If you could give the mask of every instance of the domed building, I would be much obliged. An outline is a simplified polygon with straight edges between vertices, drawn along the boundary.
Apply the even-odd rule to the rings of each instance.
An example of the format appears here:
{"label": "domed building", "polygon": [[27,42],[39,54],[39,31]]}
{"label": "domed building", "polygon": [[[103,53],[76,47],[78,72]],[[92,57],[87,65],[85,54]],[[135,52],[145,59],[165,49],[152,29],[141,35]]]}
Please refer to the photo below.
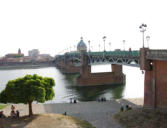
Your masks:
{"label": "domed building", "polygon": [[87,51],[87,47],[83,40],[82,36],[81,39],[77,46],[77,51],[79,52],[83,51]]}

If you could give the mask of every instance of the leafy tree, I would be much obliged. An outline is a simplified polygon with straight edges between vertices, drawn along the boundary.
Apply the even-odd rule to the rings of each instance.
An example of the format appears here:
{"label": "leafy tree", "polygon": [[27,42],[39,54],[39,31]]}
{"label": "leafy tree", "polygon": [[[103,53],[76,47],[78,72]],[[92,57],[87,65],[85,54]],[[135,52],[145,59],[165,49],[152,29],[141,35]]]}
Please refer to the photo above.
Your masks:
{"label": "leafy tree", "polygon": [[0,102],[5,103],[24,103],[29,105],[29,116],[31,116],[33,115],[32,108],[32,102],[35,101],[43,103],[44,102],[48,100],[49,100],[53,99],[54,95],[53,85],[54,87],[55,85],[55,83],[53,79],[48,77],[43,77],[39,76],[36,74],[32,75],[27,75],[23,77],[17,78],[18,79],[8,81],[8,82],[5,89],[0,93]]}

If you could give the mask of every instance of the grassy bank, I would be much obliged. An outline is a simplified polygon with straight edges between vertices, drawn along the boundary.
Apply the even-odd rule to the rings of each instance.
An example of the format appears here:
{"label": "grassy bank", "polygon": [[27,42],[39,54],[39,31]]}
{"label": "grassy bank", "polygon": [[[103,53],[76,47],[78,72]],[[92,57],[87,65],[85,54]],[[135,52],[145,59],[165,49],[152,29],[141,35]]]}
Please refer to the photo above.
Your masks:
{"label": "grassy bank", "polygon": [[4,104],[0,104],[0,110],[6,107],[8,105]]}
{"label": "grassy bank", "polygon": [[138,109],[136,109],[123,112],[120,112],[114,115],[114,119],[115,119],[121,124],[127,128],[149,128],[147,127],[152,128],[167,128],[167,114],[156,110],[140,108]]}
{"label": "grassy bank", "polygon": [[87,122],[79,120],[75,118],[69,117],[71,116],[66,116],[58,114],[42,114],[38,115],[35,115],[32,117],[25,116],[20,118],[20,119],[5,118],[2,120],[0,120],[0,127],[7,128],[14,128],[12,127],[23,128],[25,127],[30,128],[62,128],[95,128],[92,125]]}

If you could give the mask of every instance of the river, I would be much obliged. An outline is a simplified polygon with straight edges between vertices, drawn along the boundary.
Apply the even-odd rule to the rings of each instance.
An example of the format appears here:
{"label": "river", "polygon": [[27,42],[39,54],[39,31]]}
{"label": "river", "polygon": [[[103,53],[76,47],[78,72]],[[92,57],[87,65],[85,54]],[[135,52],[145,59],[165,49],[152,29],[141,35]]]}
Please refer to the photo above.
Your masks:
{"label": "river", "polygon": [[[76,98],[80,101],[88,101],[95,100],[100,97],[105,97],[108,99],[129,98],[136,98],[143,97],[144,93],[144,76],[141,72],[139,68],[124,66],[123,67],[123,71],[126,75],[126,85],[117,85],[103,86],[83,87],[78,87],[75,82],[75,75],[66,75],[62,74],[59,70],[54,67],[50,67],[33,69],[18,69],[4,70],[0,70],[0,92],[4,89],[8,81],[16,78],[21,77],[27,74],[37,74],[42,76],[53,77],[56,83],[56,86],[54,87],[55,95],[54,99],[45,103],[56,103],[69,102],[70,97],[71,98]],[[99,72],[110,71],[110,65],[102,65],[98,66],[92,66],[92,72]]]}

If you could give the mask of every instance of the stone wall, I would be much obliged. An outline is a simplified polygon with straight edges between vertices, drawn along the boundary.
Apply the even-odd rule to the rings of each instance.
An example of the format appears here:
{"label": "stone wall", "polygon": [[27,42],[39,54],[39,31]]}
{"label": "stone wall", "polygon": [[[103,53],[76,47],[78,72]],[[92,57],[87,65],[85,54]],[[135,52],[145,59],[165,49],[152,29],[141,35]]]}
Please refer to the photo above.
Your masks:
{"label": "stone wall", "polygon": [[145,83],[144,100],[144,106],[147,106],[157,108],[167,108],[167,61],[153,60],[152,63],[153,67],[152,71],[146,71],[145,74]]}
{"label": "stone wall", "polygon": [[81,75],[77,80],[77,84],[80,86],[88,86],[92,85],[90,86],[94,85],[92,86],[97,85],[105,85],[120,84],[124,84],[125,80],[125,75],[123,74],[115,75],[115,73],[111,72],[106,72],[104,73],[91,73],[89,77],[83,78]]}

